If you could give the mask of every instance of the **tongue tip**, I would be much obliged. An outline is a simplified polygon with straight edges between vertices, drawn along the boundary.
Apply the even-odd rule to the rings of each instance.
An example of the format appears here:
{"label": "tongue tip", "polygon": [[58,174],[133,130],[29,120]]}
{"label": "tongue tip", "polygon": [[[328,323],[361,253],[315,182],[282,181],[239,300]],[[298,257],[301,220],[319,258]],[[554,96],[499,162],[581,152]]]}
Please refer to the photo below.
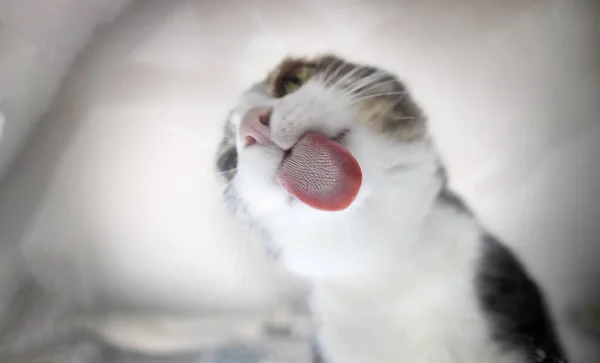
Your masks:
{"label": "tongue tip", "polygon": [[316,210],[328,212],[337,212],[345,210],[351,206],[357,198],[362,182],[362,175],[359,168],[359,175],[354,181],[353,185],[349,185],[345,187],[346,193],[329,196],[314,196],[297,191],[294,186],[289,183],[286,179],[278,176],[276,181],[295,199]]}
{"label": "tongue tip", "polygon": [[[320,134],[312,133],[307,135],[296,145],[300,145],[282,165],[278,173],[276,180],[292,197],[312,208],[317,210],[334,212],[345,210],[353,204],[358,194],[362,184],[362,171],[358,162],[347,149],[340,144],[327,138]],[[326,193],[319,193],[306,186],[308,185],[328,185],[332,192]],[[314,175],[310,180],[304,179],[303,183],[299,181],[305,173]],[[322,174],[314,174],[314,168],[323,170]],[[338,160],[328,164],[328,160]],[[338,175],[332,179],[331,175]],[[329,164],[329,169],[324,166]]]}
{"label": "tongue tip", "polygon": [[335,203],[329,202],[321,202],[305,203],[314,209],[322,211],[331,212],[337,212],[345,210],[353,204],[355,200],[357,195],[355,195],[350,198]]}

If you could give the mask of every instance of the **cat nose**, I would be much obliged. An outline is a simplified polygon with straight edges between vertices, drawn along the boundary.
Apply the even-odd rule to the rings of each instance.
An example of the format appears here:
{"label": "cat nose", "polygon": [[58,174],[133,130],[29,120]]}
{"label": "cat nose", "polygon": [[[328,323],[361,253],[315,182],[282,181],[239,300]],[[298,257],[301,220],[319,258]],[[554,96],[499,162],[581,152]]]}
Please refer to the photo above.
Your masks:
{"label": "cat nose", "polygon": [[247,112],[241,121],[239,130],[240,138],[244,147],[250,146],[254,144],[265,145],[272,143],[271,136],[270,124],[272,111],[272,107],[256,107]]}

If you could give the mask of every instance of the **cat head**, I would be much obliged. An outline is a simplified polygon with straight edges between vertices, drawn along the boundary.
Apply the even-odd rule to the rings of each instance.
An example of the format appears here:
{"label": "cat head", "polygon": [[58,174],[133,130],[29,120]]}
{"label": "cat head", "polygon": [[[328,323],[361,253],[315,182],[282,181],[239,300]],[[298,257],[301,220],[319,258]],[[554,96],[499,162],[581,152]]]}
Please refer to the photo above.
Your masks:
{"label": "cat head", "polygon": [[[313,58],[286,58],[261,81],[242,94],[228,117],[217,157],[217,166],[227,183],[223,198],[232,212],[253,227],[272,237],[274,247],[285,254],[285,234],[306,233],[364,224],[370,218],[400,218],[403,213],[420,213],[419,206],[423,198],[427,198],[443,178],[437,156],[428,136],[425,114],[413,99],[404,84],[392,74],[376,67],[354,63],[330,54]],[[349,207],[338,211],[324,211],[315,209],[293,198],[276,180],[277,170],[289,151],[306,132],[316,132],[338,142],[354,156],[362,171],[362,183],[355,200]],[[253,114],[259,132],[248,135],[241,121]]]}

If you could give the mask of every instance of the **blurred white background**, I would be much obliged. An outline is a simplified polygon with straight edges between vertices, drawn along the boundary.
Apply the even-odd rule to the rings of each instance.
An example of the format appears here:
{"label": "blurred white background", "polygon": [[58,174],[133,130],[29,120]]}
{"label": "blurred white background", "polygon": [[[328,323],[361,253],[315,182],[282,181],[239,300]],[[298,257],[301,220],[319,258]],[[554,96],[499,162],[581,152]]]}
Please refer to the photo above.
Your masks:
{"label": "blurred white background", "polygon": [[[0,112],[6,118],[0,151],[0,243],[5,252],[16,246],[24,247],[25,265],[46,285],[79,302],[101,301],[115,307],[142,306],[166,309],[163,315],[117,317],[103,322],[103,333],[122,344],[165,349],[204,342],[215,312],[258,311],[301,291],[299,285],[265,258],[249,236],[225,215],[219,203],[220,184],[212,164],[225,116],[238,95],[287,54],[308,55],[329,51],[394,71],[406,81],[430,116],[431,128],[449,168],[452,185],[469,201],[486,224],[514,247],[546,291],[574,362],[594,362],[600,350],[567,324],[566,310],[593,297],[600,272],[597,243],[600,237],[600,9],[598,1],[522,0],[405,0],[393,2],[376,0],[267,1],[139,0],[130,7],[132,1],[51,0],[0,0]],[[168,315],[166,310],[193,312],[194,320]]]}

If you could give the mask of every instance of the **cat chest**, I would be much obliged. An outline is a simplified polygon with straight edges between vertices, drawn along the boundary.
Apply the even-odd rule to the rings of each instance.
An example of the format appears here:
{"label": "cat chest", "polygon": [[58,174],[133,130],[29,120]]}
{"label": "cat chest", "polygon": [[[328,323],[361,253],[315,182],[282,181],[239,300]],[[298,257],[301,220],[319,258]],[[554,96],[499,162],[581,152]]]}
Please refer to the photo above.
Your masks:
{"label": "cat chest", "polygon": [[337,303],[315,301],[314,309],[319,325],[319,339],[325,357],[330,359],[328,363],[393,363],[407,362],[416,363],[496,363],[521,362],[513,355],[502,354],[494,343],[490,340],[487,325],[476,306],[476,302],[464,296],[449,296],[443,300],[434,294],[387,302],[379,301],[372,302],[375,296],[361,304],[341,301]]}

